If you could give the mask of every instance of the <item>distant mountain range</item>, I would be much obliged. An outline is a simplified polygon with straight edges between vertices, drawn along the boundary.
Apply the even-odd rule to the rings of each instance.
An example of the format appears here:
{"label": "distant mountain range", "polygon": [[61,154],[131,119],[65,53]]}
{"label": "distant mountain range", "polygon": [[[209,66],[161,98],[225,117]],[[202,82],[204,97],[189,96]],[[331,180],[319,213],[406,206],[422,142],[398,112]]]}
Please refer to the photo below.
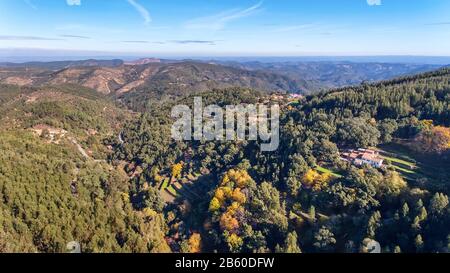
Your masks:
{"label": "distant mountain range", "polygon": [[418,64],[402,63],[364,63],[340,61],[328,62],[252,62],[215,61],[216,63],[248,70],[266,71],[286,76],[292,79],[301,79],[307,81],[313,89],[307,91],[316,91],[319,89],[328,89],[356,85],[366,82],[373,82],[390,79],[402,76],[417,74],[438,69],[443,65]]}
{"label": "distant mountain range", "polygon": [[254,71],[228,66],[189,61],[172,63],[154,59],[147,59],[125,64],[122,60],[103,61],[87,60],[88,61],[14,64],[4,64],[0,71],[0,82],[9,84],[38,86],[63,84],[67,83],[76,84],[91,88],[105,94],[123,94],[131,91],[146,90],[159,93],[178,94],[188,92],[200,92],[216,88],[221,88],[238,86],[251,88],[266,91],[303,92],[311,88],[306,81],[299,79],[294,80],[284,75],[263,71]]}
{"label": "distant mountain range", "polygon": [[390,79],[400,76],[410,75],[438,69],[441,65],[413,64],[333,62],[260,62],[212,61],[197,61],[191,60],[179,61],[150,58],[145,58],[134,61],[124,61],[119,59],[107,60],[90,60],[68,61],[16,63],[0,63],[0,83],[23,86],[38,86],[72,84],[79,85],[116,98],[123,102],[133,105],[179,97],[218,88],[238,87],[249,88],[265,92],[311,93],[328,89],[359,84],[366,81],[371,82]]}
{"label": "distant mountain range", "polygon": [[124,64],[124,61],[119,59],[108,60],[104,60],[88,59],[89,60],[69,61],[63,61],[41,62],[28,62],[22,63],[4,62],[0,62],[0,68],[36,68],[56,70],[71,67],[89,66],[89,67],[93,66],[114,67],[119,66]]}

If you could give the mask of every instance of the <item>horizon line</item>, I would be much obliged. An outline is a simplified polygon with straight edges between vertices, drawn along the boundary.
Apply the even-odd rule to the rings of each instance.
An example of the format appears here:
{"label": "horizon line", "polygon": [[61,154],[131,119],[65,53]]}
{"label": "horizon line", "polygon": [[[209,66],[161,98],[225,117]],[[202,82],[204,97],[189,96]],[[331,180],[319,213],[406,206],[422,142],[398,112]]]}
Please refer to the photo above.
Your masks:
{"label": "horizon line", "polygon": [[[149,56],[161,58],[164,57],[198,57],[202,58],[219,57],[219,58],[226,57],[236,58],[255,57],[281,58],[310,57],[417,57],[440,58],[449,58],[450,55],[440,54],[412,53],[403,54],[401,53],[363,53],[359,52],[351,53],[325,52],[297,52],[282,53],[272,52],[258,52],[254,53],[246,52],[213,52],[207,53],[174,51],[162,52],[140,51],[113,51],[91,50],[70,49],[48,48],[22,48],[0,47],[0,57],[22,57],[63,57],[58,55],[53,55],[50,53],[70,53],[76,55],[64,55],[67,57],[111,57],[115,56],[122,57],[132,57]],[[20,51],[20,54],[14,55],[16,54],[6,54],[7,51]],[[37,51],[29,54],[24,51]]]}

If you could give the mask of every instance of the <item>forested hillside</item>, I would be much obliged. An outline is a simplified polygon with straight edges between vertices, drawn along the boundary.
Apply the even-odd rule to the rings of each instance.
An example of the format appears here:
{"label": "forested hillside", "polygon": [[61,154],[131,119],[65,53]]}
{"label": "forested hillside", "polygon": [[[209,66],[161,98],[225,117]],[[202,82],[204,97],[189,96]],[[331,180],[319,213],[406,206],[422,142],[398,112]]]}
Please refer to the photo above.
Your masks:
{"label": "forested hillside", "polygon": [[[173,250],[189,251],[193,243],[196,251],[267,252],[352,252],[367,251],[365,245],[372,239],[378,240],[385,252],[437,252],[448,251],[449,237],[449,162],[450,135],[448,126],[450,86],[448,69],[437,72],[376,84],[338,90],[308,97],[283,108],[281,146],[275,153],[263,153],[256,142],[195,142],[175,143],[163,137],[169,130],[170,121],[167,117],[168,110],[155,108],[136,122],[127,126],[124,131],[125,144],[116,144],[115,160],[125,160],[138,170],[134,191],[136,196],[146,195],[149,187],[156,187],[164,198],[168,193],[176,197],[174,203],[165,209],[170,230],[168,234]],[[366,165],[358,167],[340,159],[340,150],[351,148],[365,148],[379,149],[386,158],[386,166],[378,169]],[[219,106],[234,102],[241,95],[243,102],[252,102],[247,99],[248,90],[231,89],[202,94],[204,98],[215,97]],[[146,205],[137,199],[140,208]],[[210,200],[198,197],[208,195]]]}
{"label": "forested hillside", "polygon": [[[334,90],[293,100],[288,97],[274,102],[267,94],[244,88],[213,89],[200,93],[206,105],[215,103],[221,106],[268,101],[281,104],[281,144],[276,152],[262,152],[258,141],[216,142],[193,141],[177,142],[170,139],[171,124],[170,111],[174,104],[193,104],[193,94],[166,102],[148,105],[141,114],[119,108],[107,97],[75,85],[36,88],[1,86],[0,101],[2,114],[0,136],[0,252],[16,251],[63,252],[68,241],[79,241],[85,252],[216,252],[368,252],[367,245],[372,240],[379,241],[383,252],[448,252],[450,245],[450,213],[449,209],[450,179],[450,70],[445,70],[378,83]],[[342,159],[344,150],[368,148],[380,154],[385,162],[380,169],[366,164],[358,165]]]}
{"label": "forested hillside", "polygon": [[60,86],[40,88],[26,88],[14,86],[0,86],[0,201],[0,252],[67,252],[66,245],[73,240],[81,243],[83,252],[166,252],[170,251],[164,240],[165,223],[162,215],[155,212],[133,210],[129,197],[129,178],[120,166],[112,166],[105,160],[112,151],[105,144],[105,139],[117,137],[123,124],[133,117],[133,113],[118,108],[108,99],[91,90],[76,86]]}

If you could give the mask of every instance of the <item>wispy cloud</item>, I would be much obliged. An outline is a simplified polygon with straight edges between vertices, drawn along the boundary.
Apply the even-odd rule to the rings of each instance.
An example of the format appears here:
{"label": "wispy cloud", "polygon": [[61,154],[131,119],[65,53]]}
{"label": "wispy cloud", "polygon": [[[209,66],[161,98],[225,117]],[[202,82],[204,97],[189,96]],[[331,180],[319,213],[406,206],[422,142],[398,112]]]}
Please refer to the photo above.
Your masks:
{"label": "wispy cloud", "polygon": [[36,36],[16,36],[4,35],[0,35],[0,40],[8,41],[33,40],[52,41],[62,41],[65,39],[53,38],[44,37]]}
{"label": "wispy cloud", "polygon": [[184,44],[197,44],[214,45],[220,41],[210,40],[179,40],[161,41],[157,41],[139,40],[125,40],[120,42],[124,43],[143,44]]}
{"label": "wispy cloud", "polygon": [[189,21],[183,26],[188,29],[206,29],[213,30],[217,31],[225,28],[227,24],[233,21],[246,17],[250,16],[260,11],[262,6],[263,2],[260,2],[250,7],[245,9],[234,9],[226,11],[213,15],[194,19]]}
{"label": "wispy cloud", "polygon": [[201,44],[214,45],[219,41],[207,40],[173,40],[168,42],[179,44]]}
{"label": "wispy cloud", "polygon": [[60,35],[60,37],[69,38],[85,39],[91,39],[91,37],[78,35]]}
{"label": "wispy cloud", "polygon": [[151,23],[152,19],[150,13],[145,7],[140,4],[135,0],[127,0],[130,5],[132,5],[141,16],[144,20],[144,24],[147,25],[148,25]]}
{"label": "wispy cloud", "polygon": [[382,5],[382,1],[380,0],[367,0],[367,4],[370,6],[378,6]]}
{"label": "wispy cloud", "polygon": [[145,44],[150,43],[149,41],[137,40],[130,40],[128,41],[121,41],[124,43],[132,43],[141,44]]}
{"label": "wispy cloud", "polygon": [[81,4],[81,0],[66,0],[67,5],[72,6],[80,6]]}

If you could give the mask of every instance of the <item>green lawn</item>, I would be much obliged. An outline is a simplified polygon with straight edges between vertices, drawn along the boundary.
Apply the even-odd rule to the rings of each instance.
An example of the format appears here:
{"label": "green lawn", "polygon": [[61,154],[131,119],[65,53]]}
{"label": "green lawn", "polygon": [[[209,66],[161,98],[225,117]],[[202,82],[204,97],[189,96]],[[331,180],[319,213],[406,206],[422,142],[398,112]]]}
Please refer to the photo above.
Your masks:
{"label": "green lawn", "polygon": [[169,185],[170,180],[171,179],[168,178],[164,179],[164,180],[161,186],[161,190],[162,190],[166,189]]}
{"label": "green lawn", "polygon": [[[405,153],[404,150],[400,149],[399,148],[395,149],[391,146],[387,146],[385,150],[381,149],[380,152],[382,158],[391,162],[392,165],[395,169],[409,178],[415,178],[417,174],[416,170],[418,169],[417,165],[414,159],[410,157],[410,155]],[[397,155],[397,157],[394,156]]]}
{"label": "green lawn", "polygon": [[331,175],[337,178],[342,178],[343,176],[334,172],[333,171],[320,166],[316,166],[315,170],[316,170],[322,173],[326,173]]}
{"label": "green lawn", "polygon": [[400,159],[387,156],[382,156],[383,159],[391,161],[392,163],[396,163],[404,165],[411,168],[415,168],[417,164],[410,162]]}
{"label": "green lawn", "polygon": [[393,165],[394,168],[399,171],[404,173],[411,174],[415,174],[417,173],[413,170],[409,169],[409,170],[396,165]]}
{"label": "green lawn", "polygon": [[170,186],[165,189],[171,194],[176,197],[178,195],[177,191],[172,187],[174,186]]}

